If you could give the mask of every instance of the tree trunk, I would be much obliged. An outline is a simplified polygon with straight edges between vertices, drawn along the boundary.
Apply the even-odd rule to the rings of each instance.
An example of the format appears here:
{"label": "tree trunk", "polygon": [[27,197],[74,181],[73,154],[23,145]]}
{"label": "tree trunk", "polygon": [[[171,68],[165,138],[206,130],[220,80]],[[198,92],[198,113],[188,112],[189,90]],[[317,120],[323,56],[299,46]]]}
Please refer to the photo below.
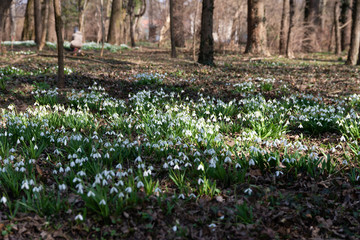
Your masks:
{"label": "tree trunk", "polygon": [[248,33],[247,46],[245,52],[246,53],[264,55],[269,55],[267,48],[267,41],[265,25],[265,17],[264,0],[248,0]]}
{"label": "tree trunk", "polygon": [[235,44],[236,32],[240,23],[239,24],[239,19],[241,11],[242,10],[241,7],[236,11],[235,15],[232,20],[232,24],[230,36],[231,45],[234,45]]}
{"label": "tree trunk", "polygon": [[15,20],[16,13],[16,9],[15,2],[12,2],[10,9],[10,13],[11,27],[11,31],[10,29],[11,35],[11,41],[15,41],[16,39],[16,18]]}
{"label": "tree trunk", "polygon": [[61,9],[60,0],[54,0],[54,4],[55,20],[56,31],[57,39],[58,61],[58,86],[59,88],[63,88],[65,87],[64,70],[64,53],[62,31],[63,25],[61,17]]}
{"label": "tree trunk", "polygon": [[167,38],[167,34],[166,34],[170,28],[170,16],[169,14],[166,18],[166,20],[160,31],[159,47],[160,46],[165,42],[165,41]]}
{"label": "tree trunk", "polygon": [[120,30],[120,26],[122,19],[122,10],[123,0],[113,0],[111,13],[109,29],[108,34],[108,43],[113,44],[119,44],[119,43],[120,35],[119,37]]}
{"label": "tree trunk", "polygon": [[35,36],[34,27],[34,0],[28,0],[26,10],[24,24],[22,34],[22,40],[33,40]]}
{"label": "tree trunk", "polygon": [[360,40],[360,0],[354,0],[353,6],[352,21],[351,41],[349,50],[348,57],[346,64],[351,65],[355,65],[357,62],[359,54]]}
{"label": "tree trunk", "polygon": [[318,50],[318,47],[316,46],[318,37],[316,33],[320,31],[321,24],[320,13],[320,0],[305,0],[304,21],[304,27],[305,29],[303,41],[303,50],[306,52],[312,52]]}
{"label": "tree trunk", "polygon": [[203,0],[201,21],[200,40],[200,48],[199,53],[198,62],[205,65],[214,65],[214,51],[213,28],[213,20],[214,4],[214,0]]}
{"label": "tree trunk", "polygon": [[350,45],[351,27],[351,23],[350,25],[351,19],[351,10],[350,12],[351,6],[351,0],[342,0],[341,8],[341,12],[340,21],[342,26],[341,29],[341,51],[348,50]]}
{"label": "tree trunk", "polygon": [[49,0],[49,9],[48,24],[47,37],[47,41],[52,42],[56,42],[56,35],[55,24],[54,7],[53,0]]}
{"label": "tree trunk", "polygon": [[102,57],[103,55],[105,40],[105,28],[104,23],[103,10],[104,12],[103,4],[103,0],[100,0],[100,11],[101,27],[101,31],[102,41],[101,39],[102,45],[101,52],[100,56]]}
{"label": "tree trunk", "polygon": [[174,6],[173,1],[175,0],[170,0],[169,9],[170,7],[170,29],[171,47],[171,56],[172,58],[176,58],[176,52],[175,37],[174,20]]}
{"label": "tree trunk", "polygon": [[184,4],[184,0],[176,0],[174,1],[173,2],[173,11],[174,15],[173,16],[174,26],[175,42],[175,46],[178,47],[185,47],[185,42],[184,25],[183,18]]}
{"label": "tree trunk", "polygon": [[199,7],[199,1],[196,1],[196,6],[194,15],[193,28],[193,60],[196,61],[196,46],[197,30],[196,25],[197,15]]}
{"label": "tree trunk", "polygon": [[41,33],[42,29],[41,22],[41,1],[39,0],[34,0],[34,9],[35,27],[35,42],[39,48],[40,45],[41,39]]}
{"label": "tree trunk", "polygon": [[279,54],[286,54],[286,41],[287,43],[286,34],[286,30],[287,10],[288,0],[283,0],[283,4],[281,20],[280,34],[279,45]]}
{"label": "tree trunk", "polygon": [[286,54],[287,58],[293,58],[292,43],[292,31],[294,26],[294,22],[295,6],[294,0],[289,0],[290,15],[289,16],[289,26],[287,39],[286,50]]}
{"label": "tree trunk", "polygon": [[85,30],[84,32],[85,26],[85,12],[88,5],[88,0],[84,0],[84,2],[85,3],[81,4],[81,0],[78,0],[78,9],[79,13],[78,20],[79,30],[83,35],[84,37]]}
{"label": "tree trunk", "polygon": [[12,0],[1,0],[0,3],[0,50],[1,54],[3,52],[2,43],[3,28],[4,24],[6,10],[7,12],[11,5]]}
{"label": "tree trunk", "polygon": [[334,11],[334,18],[335,36],[335,44],[336,42],[335,53],[338,55],[342,54],[341,53],[341,40],[340,42],[341,35],[339,25],[339,1],[335,2]]}
{"label": "tree trunk", "polygon": [[50,0],[45,0],[45,11],[43,19],[43,24],[42,22],[43,29],[41,37],[41,41],[39,47],[39,51],[42,51],[43,47],[44,47],[46,42],[46,38],[48,26],[49,10],[50,4]]}

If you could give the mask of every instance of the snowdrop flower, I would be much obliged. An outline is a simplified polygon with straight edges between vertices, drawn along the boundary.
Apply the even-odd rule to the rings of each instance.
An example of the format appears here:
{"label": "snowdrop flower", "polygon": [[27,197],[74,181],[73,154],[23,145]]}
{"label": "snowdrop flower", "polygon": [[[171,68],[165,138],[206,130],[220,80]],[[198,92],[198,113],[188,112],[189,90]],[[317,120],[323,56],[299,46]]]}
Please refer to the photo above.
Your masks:
{"label": "snowdrop flower", "polygon": [[241,168],[241,165],[238,163],[236,163],[235,168]]}
{"label": "snowdrop flower", "polygon": [[198,183],[200,186],[203,182],[204,184],[204,180],[200,178],[198,179]]}
{"label": "snowdrop flower", "polygon": [[99,205],[106,205],[106,202],[103,198],[99,203]]}
{"label": "snowdrop flower", "polygon": [[172,229],[175,233],[177,230],[177,226],[176,225],[172,227]]}
{"label": "snowdrop flower", "polygon": [[78,214],[75,218],[76,221],[83,221],[83,216],[80,214]]}
{"label": "snowdrop flower", "polygon": [[244,193],[247,193],[245,194],[251,195],[252,193],[252,189],[250,188],[246,188],[248,189],[245,189]]}
{"label": "snowdrop flower", "polygon": [[213,224],[209,224],[208,227],[211,228],[216,228],[216,224],[212,223]]}
{"label": "snowdrop flower", "polygon": [[132,188],[130,187],[128,187],[124,190],[128,193],[131,193],[132,192]]}
{"label": "snowdrop flower", "polygon": [[65,191],[66,189],[66,185],[64,184],[62,184],[58,186],[60,191]]}
{"label": "snowdrop flower", "polygon": [[7,200],[5,196],[3,196],[0,201],[1,202],[5,205],[6,205]]}
{"label": "snowdrop flower", "polygon": [[249,166],[255,165],[255,161],[252,159],[250,159],[249,162]]}
{"label": "snowdrop flower", "polygon": [[139,188],[144,187],[144,185],[142,181],[139,181],[137,184],[137,188]]}
{"label": "snowdrop flower", "polygon": [[94,193],[91,191],[90,190],[87,194],[88,197],[95,197],[95,193]]}
{"label": "snowdrop flower", "polygon": [[347,165],[348,165],[348,164],[347,160],[343,160],[342,164]]}
{"label": "snowdrop flower", "polygon": [[283,174],[283,172],[281,171],[276,171],[275,173],[276,177],[277,177]]}
{"label": "snowdrop flower", "polygon": [[114,193],[112,192],[118,193],[118,189],[114,187],[112,187],[110,191],[110,194]]}
{"label": "snowdrop flower", "polygon": [[204,171],[204,166],[201,162],[201,165],[200,163],[197,169],[197,170],[201,170]]}
{"label": "snowdrop flower", "polygon": [[341,141],[345,142],[346,140],[344,136],[343,135],[340,139],[340,141]]}
{"label": "snowdrop flower", "polygon": [[180,194],[178,197],[178,199],[182,198],[180,199],[185,199],[185,198],[184,194]]}

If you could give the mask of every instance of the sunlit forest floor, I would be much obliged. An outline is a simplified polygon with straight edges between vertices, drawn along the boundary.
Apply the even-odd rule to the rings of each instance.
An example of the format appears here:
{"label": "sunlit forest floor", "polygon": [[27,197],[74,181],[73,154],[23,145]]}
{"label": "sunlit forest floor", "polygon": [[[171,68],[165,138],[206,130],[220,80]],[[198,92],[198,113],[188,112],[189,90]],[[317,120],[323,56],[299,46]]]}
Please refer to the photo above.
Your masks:
{"label": "sunlit forest floor", "polygon": [[341,57],[326,53],[304,54],[292,60],[277,56],[261,58],[244,55],[239,52],[224,51],[215,55],[215,67],[202,66],[193,61],[191,52],[179,51],[177,59],[171,59],[168,50],[144,47],[113,53],[106,50],[102,58],[99,51],[85,50],[83,56],[74,56],[67,52],[65,61],[66,85],[64,89],[56,89],[56,51],[48,49],[37,55],[35,48],[16,46],[0,59],[0,230],[5,239],[266,239],[360,239],[360,127],[359,123],[360,99],[360,68],[344,65],[345,54]]}

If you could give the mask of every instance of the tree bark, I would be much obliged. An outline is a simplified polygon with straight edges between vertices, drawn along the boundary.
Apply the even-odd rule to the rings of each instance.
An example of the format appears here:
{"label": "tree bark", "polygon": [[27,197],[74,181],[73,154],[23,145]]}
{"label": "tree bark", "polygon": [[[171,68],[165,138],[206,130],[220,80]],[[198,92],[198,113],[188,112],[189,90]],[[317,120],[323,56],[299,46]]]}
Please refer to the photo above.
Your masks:
{"label": "tree bark", "polygon": [[41,33],[42,29],[41,22],[41,1],[39,0],[34,0],[34,9],[35,27],[35,42],[39,48],[41,40]]}
{"label": "tree bark", "polygon": [[196,1],[196,6],[194,15],[193,28],[193,60],[196,61],[196,46],[197,30],[196,25],[197,15],[199,7],[199,1]]}
{"label": "tree bark", "polygon": [[346,62],[346,64],[351,65],[356,65],[358,58],[359,54],[360,40],[360,0],[354,0],[353,6],[352,21],[352,26],[351,37],[350,48],[348,54],[348,58]]}
{"label": "tree bark", "polygon": [[52,42],[56,42],[56,35],[55,24],[55,20],[54,7],[53,0],[49,0],[49,11],[48,22],[47,37],[47,41]]}
{"label": "tree bark", "polygon": [[200,64],[209,65],[214,65],[214,51],[213,28],[213,20],[214,4],[214,0],[203,0],[202,7],[201,23],[200,38],[200,47],[198,61]]}
{"label": "tree bark", "polygon": [[318,50],[316,46],[317,41],[317,37],[318,37],[315,33],[320,31],[321,24],[320,11],[320,0],[305,0],[304,21],[304,27],[305,29],[303,41],[303,50],[306,52],[312,52]]}
{"label": "tree bark", "polygon": [[84,2],[82,5],[81,2],[83,1],[79,0],[78,1],[78,5],[79,17],[78,21],[79,27],[79,31],[83,34],[83,38],[84,40],[85,30],[84,32],[85,26],[85,12],[88,5],[88,0],[84,0]]}
{"label": "tree bark", "polygon": [[239,19],[241,11],[242,10],[241,7],[236,11],[235,15],[232,20],[232,24],[230,36],[231,45],[234,45],[235,44],[236,32],[238,29],[240,22],[239,24]]}
{"label": "tree bark", "polygon": [[269,55],[267,48],[267,39],[265,25],[265,15],[264,0],[248,0],[248,31],[247,46],[245,52],[246,53],[262,55]]}
{"label": "tree bark", "polygon": [[174,6],[173,1],[175,0],[170,0],[169,9],[170,7],[170,29],[171,47],[171,56],[172,58],[176,58],[176,52],[175,37],[174,20]]}
{"label": "tree bark", "polygon": [[286,25],[288,4],[288,0],[283,0],[283,4],[281,20],[280,34],[279,45],[279,54],[286,54],[286,45],[287,41],[286,37]]}
{"label": "tree bark", "polygon": [[11,41],[15,41],[16,39],[16,21],[15,17],[16,13],[16,9],[15,2],[12,2],[11,4],[10,11],[11,27],[10,33],[11,37]]}
{"label": "tree bark", "polygon": [[341,51],[348,50],[350,45],[351,28],[351,24],[348,23],[351,22],[351,10],[350,12],[351,6],[351,1],[349,0],[342,0],[340,22],[342,26],[341,29]]}
{"label": "tree bark", "polygon": [[184,4],[184,0],[176,0],[174,1],[173,2],[173,11],[174,15],[173,16],[174,26],[175,42],[175,46],[178,47],[185,47],[185,42],[184,25],[183,18]]}
{"label": "tree bark", "polygon": [[341,39],[340,41],[341,35],[339,25],[339,2],[337,1],[334,6],[334,18],[335,36],[335,44],[336,42],[335,53],[338,55],[342,54],[341,53]]}
{"label": "tree bark", "polygon": [[110,22],[108,34],[108,43],[113,44],[119,44],[120,36],[119,37],[120,30],[120,26],[122,19],[122,10],[123,0],[113,0],[111,11]]}
{"label": "tree bark", "polygon": [[33,40],[35,36],[34,24],[34,0],[28,0],[26,10],[24,24],[22,34],[22,40]]}
{"label": "tree bark", "polygon": [[7,12],[11,5],[12,0],[1,0],[0,3],[0,51],[2,54],[3,50],[2,45],[3,31],[4,33],[3,29],[5,17],[6,10]]}
{"label": "tree bark", "polygon": [[60,88],[64,88],[65,86],[64,71],[64,55],[63,40],[62,31],[63,25],[61,17],[61,9],[60,0],[54,0],[53,3],[54,3],[55,21],[57,40],[58,60],[58,87]]}
{"label": "tree bark", "polygon": [[101,34],[102,38],[101,43],[102,41],[102,46],[100,55],[102,58],[103,54],[105,41],[105,28],[104,23],[103,10],[104,12],[103,4],[103,0],[100,0],[100,14],[101,18],[100,16],[101,22]]}
{"label": "tree bark", "polygon": [[41,37],[41,39],[39,47],[39,51],[42,51],[43,47],[44,47],[46,42],[46,38],[48,26],[49,10],[50,4],[50,0],[45,0],[45,11],[43,19],[43,24],[42,22],[43,29]]}
{"label": "tree bark", "polygon": [[294,22],[295,6],[294,0],[289,0],[289,7],[290,11],[289,20],[289,26],[287,39],[286,50],[286,54],[287,58],[293,58],[292,43],[292,31],[294,26]]}

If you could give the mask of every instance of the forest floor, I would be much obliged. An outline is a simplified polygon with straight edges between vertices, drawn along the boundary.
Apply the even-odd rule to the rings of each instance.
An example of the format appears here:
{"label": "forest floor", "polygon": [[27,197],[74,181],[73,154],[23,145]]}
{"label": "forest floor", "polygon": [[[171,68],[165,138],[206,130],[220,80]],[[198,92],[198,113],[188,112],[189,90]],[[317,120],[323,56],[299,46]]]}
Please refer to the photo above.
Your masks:
{"label": "forest floor", "polygon": [[[115,53],[107,51],[101,58],[98,51],[84,51],[85,56],[73,56],[66,52],[65,64],[67,71],[65,89],[59,89],[55,102],[74,109],[76,104],[87,107],[82,98],[84,93],[76,94],[83,90],[89,93],[94,85],[103,87],[108,95],[99,94],[94,102],[88,102],[89,110],[81,110],[95,125],[89,128],[76,125],[55,124],[38,131],[48,131],[59,139],[66,137],[71,140],[72,131],[94,140],[97,134],[115,148],[117,139],[106,135],[111,130],[124,137],[119,145],[138,141],[138,145],[129,147],[129,153],[122,149],[119,157],[109,163],[95,165],[102,171],[78,167],[73,175],[53,177],[54,170],[70,165],[71,157],[77,150],[67,150],[67,143],[45,144],[38,133],[30,132],[23,144],[18,141],[22,133],[11,127],[11,120],[21,119],[24,129],[30,125],[24,117],[45,123],[36,116],[36,101],[53,106],[52,98],[35,97],[34,91],[54,89],[56,85],[56,52],[48,49],[39,54],[29,47],[16,47],[0,58],[0,70],[6,78],[0,97],[0,156],[0,198],[5,196],[6,202],[0,202],[0,231],[4,239],[243,239],[360,239],[360,148],[357,142],[360,138],[359,116],[360,95],[360,67],[345,66],[344,58],[327,53],[306,54],[291,60],[279,56],[259,58],[228,51],[216,54],[216,67],[202,66],[193,61],[190,52],[180,50],[176,59],[171,59],[167,50],[141,47],[137,50],[126,50]],[[123,177],[126,186],[115,191],[126,193],[131,185],[133,193],[125,194],[121,207],[106,193],[90,184],[106,170],[126,171],[115,166],[120,162],[128,169],[129,176]],[[167,108],[172,109],[169,118],[174,117],[174,134],[159,126],[159,135],[143,126],[148,123],[150,128],[159,125],[151,120],[168,114]],[[191,124],[181,122],[184,115],[197,121],[205,117],[207,126],[220,135],[211,137]],[[113,111],[125,117],[119,125],[112,123],[113,109],[108,112],[101,106],[107,99],[125,105]],[[18,167],[23,158],[27,161],[34,159],[34,166],[27,166],[24,173],[16,179],[5,178],[5,173]],[[91,147],[80,145],[89,157],[94,153],[94,145],[105,161],[106,144],[93,140]],[[49,198],[37,194],[34,189],[37,184],[47,191],[60,188],[60,183],[66,184],[66,190]],[[110,208],[101,205],[101,198],[94,204],[86,194],[91,190],[97,194],[104,194]],[[168,146],[165,155],[155,145],[163,140],[178,142],[172,147]],[[45,146],[38,154],[26,149],[30,143]],[[75,175],[82,179],[86,193],[80,194]],[[44,203],[45,199],[56,205],[55,200],[66,206],[53,209]],[[28,179],[34,179],[33,193],[23,186]],[[128,123],[142,125],[143,131],[128,127]],[[181,113],[175,116],[171,105],[175,104]],[[56,156],[54,149],[60,149],[64,155]],[[213,169],[211,161],[216,158],[217,163]],[[7,187],[11,182],[16,183],[14,188]],[[138,185],[140,178],[146,187]],[[168,100],[171,91],[175,97]],[[69,95],[79,97],[72,101]],[[16,109],[7,109],[12,103]],[[154,147],[147,149],[145,142]],[[135,160],[138,154],[143,160]],[[150,179],[145,173],[150,170]],[[107,190],[115,181],[115,176]],[[12,71],[9,66],[18,69]]]}

